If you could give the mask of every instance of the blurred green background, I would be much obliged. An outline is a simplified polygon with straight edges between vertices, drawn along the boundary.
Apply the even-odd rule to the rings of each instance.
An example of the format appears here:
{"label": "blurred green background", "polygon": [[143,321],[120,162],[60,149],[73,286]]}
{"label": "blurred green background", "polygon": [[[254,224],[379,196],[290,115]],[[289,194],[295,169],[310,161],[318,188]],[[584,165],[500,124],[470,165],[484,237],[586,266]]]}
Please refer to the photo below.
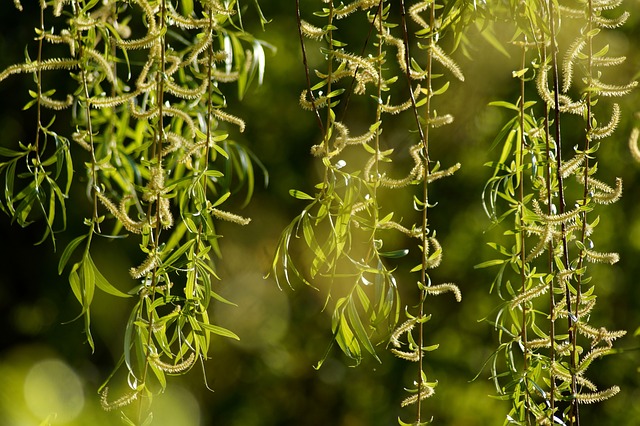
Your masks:
{"label": "blurred green background", "polygon": [[[216,305],[211,309],[216,323],[231,329],[242,338],[239,342],[216,338],[205,371],[211,391],[205,387],[200,369],[170,381],[167,392],[155,399],[153,424],[244,426],[298,425],[382,426],[395,424],[398,416],[410,421],[414,409],[399,409],[404,387],[412,385],[417,367],[395,358],[380,345],[381,364],[368,358],[356,368],[335,348],[318,372],[313,367],[325,352],[331,338],[329,313],[322,311],[323,295],[304,287],[279,290],[272,279],[265,279],[280,232],[304,206],[287,194],[292,187],[311,193],[318,178],[318,161],[308,153],[319,137],[313,116],[298,106],[299,93],[305,86],[293,2],[261,0],[262,9],[272,21],[262,33],[250,8],[245,17],[249,29],[278,49],[267,57],[265,83],[251,91],[241,104],[230,98],[231,107],[249,123],[242,139],[269,170],[269,186],[259,186],[251,203],[240,213],[253,219],[248,227],[220,224],[222,259],[218,260],[219,292],[239,306]],[[446,167],[460,161],[462,170],[434,185],[431,197],[438,202],[429,219],[444,248],[444,262],[433,274],[434,281],[457,283],[464,295],[460,305],[447,295],[428,299],[426,309],[433,317],[426,327],[426,343],[441,345],[425,359],[428,377],[440,381],[435,395],[425,402],[425,413],[441,425],[497,425],[503,422],[510,405],[489,397],[496,394],[483,365],[497,346],[496,334],[483,318],[492,316],[500,301],[489,290],[494,270],[475,270],[472,266],[495,256],[485,242],[500,240],[502,229],[492,228],[482,209],[481,192],[492,171],[483,165],[500,154],[488,148],[503,124],[510,118],[505,111],[486,106],[492,100],[516,101],[518,87],[510,74],[519,64],[517,51],[508,59],[471,31],[468,57],[455,53],[467,81],[453,82],[446,96],[438,98],[437,110],[454,115],[456,122],[433,133],[431,157]],[[2,254],[0,265],[0,319],[3,329],[0,345],[0,425],[102,425],[119,424],[117,412],[102,412],[96,391],[121,355],[123,328],[132,302],[97,295],[91,313],[97,352],[91,353],[78,322],[70,322],[80,311],[64,276],[57,276],[57,257],[49,243],[34,247],[42,232],[40,223],[22,230],[5,216],[0,219]],[[640,323],[640,167],[630,156],[626,140],[634,124],[633,112],[640,110],[640,91],[622,99],[623,117],[615,136],[603,142],[599,154],[599,177],[612,182],[615,176],[623,178],[625,191],[621,202],[600,209],[601,221],[594,238],[602,250],[620,252],[622,260],[614,266],[591,267],[599,298],[590,323],[614,330],[625,329],[630,332],[615,345],[624,352],[596,362],[588,374],[602,389],[617,384],[623,389],[619,395],[603,403],[582,407],[583,425],[637,425],[640,414],[639,338],[632,335]],[[22,112],[32,84],[31,76],[19,76],[0,83],[0,144],[10,147],[33,139],[33,111]],[[0,69],[23,60],[25,47],[32,44],[37,17],[29,10],[19,14],[9,1],[0,2]],[[619,83],[638,77],[640,66],[640,1],[625,0],[623,6],[632,14],[626,25],[611,38],[612,55],[627,55],[627,62],[613,71]],[[135,285],[126,270],[140,260],[135,242],[101,240],[93,257],[101,270],[122,290]],[[60,238],[63,244],[73,236],[73,226],[81,226],[83,210],[70,213],[70,236]],[[415,291],[414,278],[399,275],[403,294]],[[579,140],[580,122],[575,132],[565,124],[565,140]],[[416,136],[408,132],[399,140],[407,146]],[[506,41],[512,34],[507,28],[502,35]],[[321,7],[307,0],[302,6]]]}

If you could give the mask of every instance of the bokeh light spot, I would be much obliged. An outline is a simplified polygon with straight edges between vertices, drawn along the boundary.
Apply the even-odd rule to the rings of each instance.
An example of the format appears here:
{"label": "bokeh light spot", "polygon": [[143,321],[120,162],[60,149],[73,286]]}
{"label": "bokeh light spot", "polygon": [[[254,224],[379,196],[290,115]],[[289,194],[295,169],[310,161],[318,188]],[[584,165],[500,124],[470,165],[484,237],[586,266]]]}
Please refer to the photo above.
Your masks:
{"label": "bokeh light spot", "polygon": [[68,423],[77,417],[83,409],[84,403],[84,394],[81,381],[72,369],[60,360],[54,359],[46,359],[33,365],[24,380],[24,394],[26,403],[30,411],[41,420],[47,419],[53,424]]}

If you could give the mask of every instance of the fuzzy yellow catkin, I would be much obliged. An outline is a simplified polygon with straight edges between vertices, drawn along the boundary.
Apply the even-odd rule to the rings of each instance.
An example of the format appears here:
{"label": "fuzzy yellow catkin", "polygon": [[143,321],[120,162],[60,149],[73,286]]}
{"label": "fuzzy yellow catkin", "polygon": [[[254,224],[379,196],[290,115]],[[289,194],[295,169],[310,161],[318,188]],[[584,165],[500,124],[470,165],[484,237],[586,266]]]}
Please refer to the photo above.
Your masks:
{"label": "fuzzy yellow catkin", "polygon": [[117,218],[128,231],[137,234],[141,234],[144,222],[137,222],[133,220],[127,215],[125,201],[131,197],[123,197],[123,198],[118,209],[102,192],[97,191],[96,193],[98,198],[111,214]]}
{"label": "fuzzy yellow catkin", "polygon": [[212,79],[218,82],[227,83],[234,82],[238,80],[240,76],[240,73],[236,71],[227,72],[225,71],[219,71],[215,69],[211,71]]}
{"label": "fuzzy yellow catkin", "polygon": [[[424,250],[425,262],[425,267],[428,269],[433,269],[437,268],[440,264],[442,260],[442,248],[438,240],[434,237],[429,237],[427,240],[429,244],[425,244]],[[429,256],[430,251],[429,246],[433,247],[433,256]]]}
{"label": "fuzzy yellow catkin", "polygon": [[397,357],[404,360],[408,361],[415,362],[419,361],[420,356],[419,351],[417,348],[413,351],[412,352],[402,351],[395,348],[392,348],[390,351]]}
{"label": "fuzzy yellow catkin", "polygon": [[240,118],[228,113],[222,111],[219,109],[215,108],[211,110],[213,116],[214,116],[220,120],[234,124],[238,126],[241,133],[245,131],[245,121]]}
{"label": "fuzzy yellow catkin", "polygon": [[0,72],[0,82],[2,81],[11,75],[21,73],[30,73],[38,71],[45,71],[62,69],[66,69],[68,70],[76,68],[79,64],[77,60],[69,58],[54,58],[38,62],[36,61],[28,63],[12,65]]}
{"label": "fuzzy yellow catkin", "polygon": [[234,223],[241,225],[248,225],[252,219],[249,218],[245,218],[241,216],[228,212],[220,210],[216,208],[212,208],[210,211],[212,215],[219,219]]}
{"label": "fuzzy yellow catkin", "polygon": [[576,369],[576,374],[581,374],[585,372],[591,363],[593,361],[598,358],[615,353],[614,349],[607,347],[596,347],[587,353],[582,359]]}
{"label": "fuzzy yellow catkin", "polygon": [[402,335],[410,332],[414,327],[418,321],[418,317],[414,318],[410,318],[407,320],[394,330],[390,337],[390,342],[394,347],[399,348],[401,345],[399,340]]}
{"label": "fuzzy yellow catkin", "polygon": [[[552,319],[554,320],[558,318],[568,318],[569,314],[566,308],[566,302],[563,298],[562,300],[558,302],[554,308]],[[587,301],[582,300],[581,306],[578,310],[577,315],[579,318],[584,316],[589,315],[595,305],[596,299],[594,299]],[[575,298],[572,298],[572,303],[574,302]]]}
{"label": "fuzzy yellow catkin", "polygon": [[313,102],[307,100],[308,91],[305,88],[301,93],[299,100],[300,105],[303,109],[311,111],[314,107],[317,108],[323,108],[327,103],[327,96],[314,96]]}
{"label": "fuzzy yellow catkin", "polygon": [[605,138],[612,135],[619,123],[621,116],[620,110],[620,106],[616,103],[614,103],[612,109],[612,115],[610,120],[608,124],[604,126],[597,127],[590,132],[591,139],[596,140]]}
{"label": "fuzzy yellow catkin", "polygon": [[525,302],[530,301],[546,293],[549,289],[549,285],[543,282],[517,295],[510,303],[510,308],[513,309],[518,306]]}
{"label": "fuzzy yellow catkin", "polygon": [[[531,248],[530,254],[526,257],[525,261],[529,262],[541,255],[548,247],[550,241],[552,241],[554,235],[553,231],[553,227],[549,224],[545,224],[545,226],[541,228],[540,239],[536,245],[532,250]],[[526,232],[531,232],[528,228]]]}
{"label": "fuzzy yellow catkin", "polygon": [[126,94],[114,96],[96,96],[89,98],[89,102],[92,107],[99,109],[108,108],[112,108],[123,104],[129,102],[131,102],[143,91],[137,90],[136,91]]}
{"label": "fuzzy yellow catkin", "polygon": [[188,149],[192,144],[185,138],[183,136],[173,132],[166,132],[165,137],[168,143],[168,144],[164,146],[162,153],[163,157],[174,151],[181,149]]}
{"label": "fuzzy yellow catkin", "polygon": [[[555,98],[553,93],[549,90],[548,83],[548,72],[550,68],[549,66],[544,66],[540,68],[536,81],[536,87],[541,98],[549,105],[555,109]],[[559,106],[558,104],[559,111],[579,115],[583,115],[586,109],[586,105],[584,101],[573,101],[567,95],[559,94],[558,96]]]}
{"label": "fuzzy yellow catkin", "polygon": [[304,20],[300,20],[300,29],[303,35],[311,39],[317,40],[321,40],[326,33],[323,29],[316,27]]}
{"label": "fuzzy yellow catkin", "polygon": [[91,147],[89,143],[84,139],[88,137],[88,131],[84,130],[83,131],[79,131],[72,133],[72,140],[79,144],[81,147],[90,152],[91,151]]}
{"label": "fuzzy yellow catkin", "polygon": [[[622,179],[616,177],[616,186],[613,188],[603,182],[591,177],[587,177],[587,185],[592,191],[592,200],[599,204],[610,204],[618,201],[622,195]],[[580,180],[584,183],[584,178]]]}
{"label": "fuzzy yellow catkin", "polygon": [[55,100],[48,97],[43,94],[40,97],[40,104],[45,107],[54,110],[61,110],[65,109],[69,107],[73,104],[74,99],[72,95],[67,95],[66,100]]}
{"label": "fuzzy yellow catkin", "polygon": [[419,165],[414,167],[406,177],[399,179],[392,179],[385,176],[380,176],[380,185],[385,187],[392,188],[401,188],[407,186],[416,180],[420,179],[423,172],[423,168]]}
{"label": "fuzzy yellow catkin", "polygon": [[619,57],[604,57],[592,58],[592,67],[607,67],[620,65],[625,62],[627,58],[624,55]]}
{"label": "fuzzy yellow catkin", "polygon": [[432,128],[436,128],[444,126],[453,123],[454,119],[454,117],[450,114],[445,114],[445,115],[434,117],[429,117],[427,121],[428,121],[429,126]]}
{"label": "fuzzy yellow catkin", "polygon": [[626,330],[610,331],[603,327],[597,328],[591,326],[587,324],[579,321],[576,325],[578,332],[584,336],[592,339],[592,347],[604,341],[608,347],[612,346],[613,341],[626,335]]}
{"label": "fuzzy yellow catkin", "polygon": [[[411,98],[399,105],[390,105],[390,101],[389,97],[386,103],[380,105],[380,111],[394,115],[395,115],[408,109],[414,104]],[[415,89],[413,94],[414,98],[417,98],[421,90],[421,86],[418,84]]]}
{"label": "fuzzy yellow catkin", "polygon": [[[197,134],[197,127],[191,116],[186,112],[180,109],[174,107],[168,106],[163,106],[163,116],[173,117],[177,117],[181,119],[189,128],[191,135]],[[217,111],[215,108],[213,111]],[[244,122],[242,122],[243,126],[244,126]],[[244,127],[241,129],[244,130]]]}
{"label": "fuzzy yellow catkin", "polygon": [[406,398],[401,402],[401,407],[405,407],[412,404],[417,403],[418,400],[423,400],[435,394],[435,390],[431,387],[427,385],[423,382],[420,387],[419,391],[414,395],[410,396]]}
{"label": "fuzzy yellow catkin", "polygon": [[456,164],[446,169],[435,172],[430,173],[427,177],[427,183],[430,183],[435,181],[441,178],[451,176],[458,170],[462,167],[460,163],[456,163]]}
{"label": "fuzzy yellow catkin", "polygon": [[209,24],[209,19],[196,19],[192,17],[188,17],[183,15],[179,13],[171,6],[167,8],[167,14],[168,18],[172,20],[174,25],[180,28],[188,30],[206,28]]}
{"label": "fuzzy yellow catkin", "polygon": [[[563,381],[569,383],[573,380],[571,374],[562,367],[556,361],[552,363],[550,370],[552,377]],[[578,384],[587,388],[592,391],[596,391],[597,387],[591,381],[580,375],[576,375],[576,380]]]}
{"label": "fuzzy yellow catkin", "polygon": [[141,278],[146,275],[158,265],[158,258],[154,253],[150,253],[146,259],[144,260],[142,264],[137,267],[132,267],[129,271],[132,278],[137,279]]}
{"label": "fuzzy yellow catkin", "polygon": [[[375,67],[375,63],[372,59],[366,58],[350,53],[339,51],[333,51],[333,55],[338,61],[347,63],[354,71],[354,75],[357,81],[371,83],[379,83],[379,76]],[[359,74],[355,75],[355,73],[356,68]]]}
{"label": "fuzzy yellow catkin", "polygon": [[566,178],[571,175],[575,173],[584,162],[586,158],[586,154],[584,153],[577,154],[569,160],[562,162],[559,172],[562,178]]}
{"label": "fuzzy yellow catkin", "polygon": [[158,204],[159,213],[159,217],[161,224],[164,229],[169,229],[173,227],[174,221],[173,216],[170,209],[170,200],[164,197],[160,197]]}
{"label": "fuzzy yellow catkin", "polygon": [[124,50],[137,50],[148,49],[153,45],[159,42],[160,32],[155,32],[149,31],[148,34],[143,37],[136,39],[124,40],[122,39],[116,40],[116,45]]}
{"label": "fuzzy yellow catkin", "polygon": [[433,2],[433,0],[422,1],[417,3],[410,6],[408,10],[409,15],[418,25],[424,29],[428,29],[429,25],[426,22],[420,15],[421,12],[423,12],[429,8]]}
{"label": "fuzzy yellow catkin", "polygon": [[551,341],[549,337],[545,338],[541,338],[537,339],[529,340],[526,342],[522,342],[525,344],[527,348],[531,350],[532,349],[547,348],[551,347]]}
{"label": "fuzzy yellow catkin", "polygon": [[438,295],[450,292],[454,293],[454,296],[457,302],[461,302],[462,298],[462,294],[456,284],[450,283],[447,283],[434,286],[430,286],[425,289],[426,293],[432,295]]}
{"label": "fuzzy yellow catkin", "polygon": [[578,393],[575,397],[580,404],[589,404],[603,401],[612,397],[619,393],[620,389],[617,385],[603,391],[591,393]]}
{"label": "fuzzy yellow catkin", "polygon": [[113,66],[109,62],[104,56],[95,50],[87,47],[83,47],[83,52],[87,55],[94,61],[100,65],[100,70],[111,84],[116,84],[116,77],[113,70]]}
{"label": "fuzzy yellow catkin", "polygon": [[376,227],[379,229],[393,229],[397,230],[410,237],[422,239],[423,234],[421,228],[414,228],[410,230],[398,223],[393,221],[387,221],[382,223],[378,223]]}
{"label": "fuzzy yellow catkin", "polygon": [[573,75],[573,68],[576,60],[579,56],[586,45],[586,39],[581,35],[574,41],[566,51],[563,66],[563,81],[562,92],[567,93],[571,86]]}
{"label": "fuzzy yellow catkin", "polygon": [[614,264],[618,262],[620,258],[618,253],[611,253],[599,252],[585,248],[584,253],[586,258],[589,262],[596,263],[605,263]]}
{"label": "fuzzy yellow catkin", "polygon": [[197,99],[204,95],[209,84],[207,79],[203,79],[200,85],[194,88],[186,88],[181,86],[170,80],[165,81],[165,89],[170,93],[177,97],[187,100],[192,100]]}
{"label": "fuzzy yellow catkin", "polygon": [[593,79],[591,84],[599,95],[607,97],[619,97],[624,96],[628,94],[638,85],[638,81],[633,81],[627,84],[623,85],[619,85],[607,84],[600,81],[596,79]]}
{"label": "fuzzy yellow catkin", "polygon": [[130,404],[138,398],[138,392],[133,392],[125,395],[111,402],[108,402],[108,387],[105,387],[102,392],[100,398],[100,403],[102,407],[105,411],[111,411],[116,409],[121,408]]}
{"label": "fuzzy yellow catkin", "polygon": [[614,29],[622,26],[626,22],[630,15],[629,12],[625,11],[619,16],[615,18],[607,18],[600,15],[593,15],[593,22],[598,26],[602,28],[610,29]]}
{"label": "fuzzy yellow catkin", "polygon": [[70,50],[71,56],[75,56],[75,42],[68,30],[61,30],[59,35],[48,32],[42,33],[45,40],[52,44],[63,44],[61,43],[67,44]]}
{"label": "fuzzy yellow catkin", "polygon": [[177,364],[173,364],[167,363],[163,361],[157,356],[153,356],[149,357],[149,361],[158,368],[163,371],[170,374],[177,374],[183,372],[187,370],[193,365],[195,361],[195,357],[194,353],[191,353],[188,358]]}
{"label": "fuzzy yellow catkin", "polygon": [[[424,175],[424,169],[421,156],[422,144],[418,143],[410,148],[409,152],[414,162],[414,166],[406,177],[399,179],[392,179],[385,176],[386,175],[379,176],[380,185],[391,188],[400,188],[408,185],[415,181],[422,179]],[[376,158],[372,157],[364,168],[365,172],[365,176],[369,177],[371,168],[372,168]]]}
{"label": "fuzzy yellow catkin", "polygon": [[356,0],[349,4],[345,5],[343,3],[342,7],[334,9],[334,16],[336,19],[340,19],[344,18],[348,16],[354,12],[366,2],[366,0]]}
{"label": "fuzzy yellow catkin", "polygon": [[533,199],[532,204],[535,212],[544,222],[555,225],[572,221],[579,215],[580,211],[580,207],[576,207],[575,209],[565,213],[548,215],[542,212],[542,211],[537,200]]}
{"label": "fuzzy yellow catkin", "polygon": [[451,71],[454,76],[461,81],[464,82],[465,78],[460,68],[454,60],[447,55],[445,53],[439,45],[434,42],[432,42],[430,46],[431,51],[434,59],[450,71]]}

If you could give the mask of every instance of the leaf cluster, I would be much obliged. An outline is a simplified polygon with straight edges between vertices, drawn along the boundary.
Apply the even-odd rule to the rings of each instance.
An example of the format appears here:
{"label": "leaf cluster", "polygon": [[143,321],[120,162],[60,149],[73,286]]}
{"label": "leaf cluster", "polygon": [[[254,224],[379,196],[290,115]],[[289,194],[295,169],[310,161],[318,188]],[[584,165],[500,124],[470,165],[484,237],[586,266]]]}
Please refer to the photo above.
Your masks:
{"label": "leaf cluster", "polygon": [[[212,335],[238,339],[233,332],[211,323],[209,313],[212,299],[231,304],[214,291],[216,276],[213,258],[220,253],[215,223],[221,219],[246,226],[250,220],[221,208],[230,197],[243,192],[245,205],[254,191],[256,157],[245,147],[231,138],[232,132],[246,128],[243,120],[225,111],[228,83],[235,83],[238,98],[243,98],[254,79],[261,83],[264,75],[267,45],[243,29],[241,2],[179,1],[40,1],[40,25],[36,29],[37,58],[10,66],[0,73],[0,81],[21,74],[32,74],[35,83],[26,107],[36,109],[36,140],[30,144],[19,143],[19,149],[0,148],[0,168],[5,186],[0,208],[22,227],[43,217],[46,227],[41,243],[50,238],[53,243],[66,226],[69,202],[88,204],[87,232],[72,239],[61,252],[58,273],[68,270],[70,288],[82,308],[77,318],[83,318],[87,340],[93,350],[95,344],[91,332],[91,307],[96,289],[112,296],[135,299],[125,326],[122,360],[101,388],[104,409],[113,410],[147,398],[167,387],[167,375],[181,374],[208,358]],[[128,271],[137,284],[124,292],[111,283],[95,264],[91,246],[97,237],[116,239],[129,235],[138,239],[142,262]],[[54,116],[44,125],[45,114],[71,108],[75,132],[65,137],[53,131]],[[59,101],[57,92],[46,87],[45,72],[67,72],[75,87]],[[110,402],[107,388],[119,368],[123,366],[129,390]],[[72,190],[77,164],[84,165],[87,198],[75,201]],[[123,415],[128,423],[144,423],[143,409]],[[63,17],[67,25],[47,26],[48,19],[59,21]],[[52,52],[61,52],[61,45],[67,55],[47,57]]]}
{"label": "leaf cluster", "polygon": [[[497,101],[491,104],[511,111],[514,115],[497,136],[493,146],[503,144],[499,160],[486,164],[495,170],[486,185],[483,195],[485,210],[496,226],[505,227],[504,235],[510,243],[492,242],[488,243],[498,254],[498,258],[481,263],[477,268],[498,266],[498,272],[492,286],[503,302],[493,323],[501,343],[492,358],[492,376],[500,398],[511,400],[512,408],[504,423],[529,424],[579,424],[579,405],[601,401],[616,394],[620,388],[614,386],[602,391],[585,377],[586,370],[595,359],[611,354],[613,341],[623,336],[625,331],[612,331],[589,324],[590,315],[595,306],[598,283],[592,283],[588,263],[617,263],[619,254],[596,250],[594,241],[599,218],[595,213],[604,205],[615,202],[622,196],[622,180],[616,177],[612,185],[596,178],[599,143],[610,138],[620,120],[620,107],[613,103],[611,116],[603,126],[596,118],[596,111],[602,110],[599,98],[626,95],[637,83],[615,86],[601,83],[601,67],[616,65],[625,59],[606,57],[608,46],[596,51],[597,35],[605,28],[614,28],[602,20],[601,10],[617,7],[613,3],[587,4],[579,11],[567,6],[532,2],[522,5],[521,15],[525,17],[514,36],[522,50],[522,66],[513,76],[521,86],[521,96],[516,103]],[[561,66],[554,49],[561,30],[554,28],[558,18],[579,19],[583,25],[578,36],[568,49]],[[570,156],[564,147],[560,124],[565,114],[578,114],[584,117],[583,142],[575,145]],[[535,84],[539,98],[531,101],[525,98],[525,86]],[[581,93],[577,101],[571,97],[573,92]],[[582,74],[579,78],[573,78],[578,69]],[[526,67],[526,60],[531,60],[532,67]],[[576,87],[575,80],[585,83]]]}

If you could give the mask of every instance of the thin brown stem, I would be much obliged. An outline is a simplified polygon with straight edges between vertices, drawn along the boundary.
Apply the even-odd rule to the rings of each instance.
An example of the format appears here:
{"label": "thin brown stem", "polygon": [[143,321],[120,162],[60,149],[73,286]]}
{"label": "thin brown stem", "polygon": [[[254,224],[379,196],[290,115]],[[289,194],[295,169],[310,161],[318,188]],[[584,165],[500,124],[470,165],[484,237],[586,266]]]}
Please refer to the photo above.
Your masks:
{"label": "thin brown stem", "polygon": [[[377,12],[373,20],[372,25],[375,25],[377,19],[378,22],[378,58],[381,59],[383,54],[384,29],[383,22],[383,8],[384,0],[380,0],[378,5]],[[379,171],[379,157],[378,153],[380,152],[380,132],[376,130],[375,145],[376,154],[374,166],[374,173],[376,181],[373,188],[373,199],[377,201],[377,194]],[[381,60],[379,60],[377,69],[378,73],[377,97],[379,101],[382,97],[382,83],[383,79],[382,72],[383,69]],[[381,102],[378,101],[376,110],[376,123],[380,123],[382,112]],[[376,219],[377,220],[378,209],[375,209]],[[367,40],[368,42],[369,37],[368,35]]]}
{"label": "thin brown stem", "polygon": [[[586,98],[586,123],[584,147],[584,152],[587,153],[590,148],[590,144],[592,125],[592,91],[587,91]],[[587,82],[590,87],[593,77],[592,65],[593,51],[593,47],[592,36],[588,35],[587,52]],[[583,206],[587,205],[589,196],[588,179],[590,172],[589,156],[586,154],[583,175],[583,180],[584,184],[583,191]],[[574,310],[575,322],[580,321],[579,312],[579,308],[581,304],[581,296],[582,274],[578,274],[576,278],[576,301]],[[582,223],[580,240],[583,248],[585,246],[587,231],[587,211],[585,210],[581,216]],[[587,34],[591,34],[593,27],[593,7],[592,0],[588,0],[588,13]],[[585,256],[584,249],[581,249],[578,264],[578,270],[582,270]],[[578,401],[576,399],[574,403],[575,409],[576,426],[580,426],[580,420],[578,411],[579,407]],[[577,331],[572,337],[572,352],[577,354]]]}
{"label": "thin brown stem", "polygon": [[[520,79],[519,125],[520,132],[519,165],[520,163],[519,180],[519,210],[518,214],[519,222],[520,254],[520,268],[521,290],[522,295],[526,292],[526,275],[525,271],[526,257],[524,212],[524,154],[526,147],[526,137],[524,117],[525,115],[524,107],[525,99],[525,79],[523,75]],[[525,406],[531,407],[528,378],[529,360],[527,328],[527,304],[522,302],[522,325],[521,336],[523,351],[523,377],[525,385]],[[526,40],[522,48],[521,63],[520,70],[524,70],[526,63]],[[529,414],[531,410],[528,408],[525,410],[526,420],[526,424],[530,424],[530,418]]]}
{"label": "thin brown stem", "polygon": [[[158,40],[160,52],[159,67],[156,78],[156,93],[158,112],[158,121],[155,131],[152,156],[156,158],[157,164],[155,167],[161,168],[162,162],[162,146],[164,139],[163,110],[165,85],[164,87],[165,75],[165,55],[166,51],[164,29],[166,25],[166,2],[163,0],[160,3],[160,15],[161,35]],[[152,342],[154,320],[154,316],[152,312],[147,312],[148,334],[145,350],[145,357],[143,369],[141,377],[141,383],[145,385],[149,367],[150,349]],[[160,194],[155,201],[155,225],[152,230],[153,239],[152,243],[154,252],[158,250],[161,230],[160,205]],[[147,308],[151,310],[156,296],[156,289],[159,280],[158,273],[158,265],[155,265],[152,271],[151,282],[149,293],[150,301]],[[139,398],[138,415],[138,421],[142,423],[143,403],[144,398]],[[141,309],[145,309],[145,304],[141,302]],[[150,203],[149,210],[152,207]]]}
{"label": "thin brown stem", "polygon": [[[40,133],[42,128],[41,119],[41,112],[42,104],[41,106],[42,88],[42,70],[40,66],[37,71],[37,85],[36,89],[37,93],[36,112],[36,118],[37,122],[35,140],[35,151],[37,156],[39,156],[39,152],[40,146],[39,147]],[[44,24],[44,4],[40,1],[40,34],[38,38],[38,44],[37,63],[42,64],[42,53],[44,38],[44,33],[45,29]],[[40,164],[39,160],[37,164]]]}
{"label": "thin brown stem", "polygon": [[302,23],[300,9],[300,0],[296,0],[296,10],[297,26],[301,49],[303,65],[305,73],[307,88],[311,101],[312,109],[317,121],[318,126],[320,129],[323,136],[323,140],[326,139],[326,132],[323,124],[322,119],[316,106],[316,100],[311,88],[312,88],[309,69],[303,33],[302,32]]}
{"label": "thin brown stem", "polygon": [[[100,229],[98,219],[98,201],[97,192],[99,188],[97,180],[97,160],[95,152],[94,137],[91,117],[90,96],[87,79],[86,71],[83,64],[80,68],[80,72],[83,88],[83,95],[85,99],[84,106],[87,119],[87,132],[89,140],[89,144],[91,159],[91,177],[93,205],[93,215],[92,226],[94,226],[99,233]],[[84,51],[84,46],[81,34],[78,33],[77,41],[78,45],[78,56],[82,62],[83,61]],[[73,6],[76,15],[81,9],[77,1],[74,1]]]}
{"label": "thin brown stem", "polygon": [[422,125],[420,121],[419,113],[416,104],[416,99],[415,99],[413,86],[411,82],[411,71],[410,50],[407,25],[405,4],[404,0],[400,0],[401,10],[401,19],[403,34],[403,40],[405,47],[405,55],[404,59],[405,63],[405,72],[408,88],[409,95],[419,135],[421,141],[425,140],[425,136]]}
{"label": "thin brown stem", "polygon": [[[546,160],[545,183],[547,190],[547,214],[551,216],[552,212],[553,196],[551,189],[552,163],[551,150],[550,119],[550,107],[546,101],[544,101],[544,107],[545,151]],[[549,321],[550,357],[549,365],[554,365],[556,356],[555,349],[555,303],[554,280],[549,280]],[[553,417],[555,410],[555,391],[556,387],[554,374],[549,374],[550,388],[548,401],[551,417]],[[555,270],[554,257],[554,246],[553,239],[550,239],[548,246],[548,262],[549,274],[553,275]],[[547,53],[545,37],[545,32],[542,32],[541,62],[546,65],[547,59]]]}
{"label": "thin brown stem", "polygon": [[[564,214],[566,210],[566,205],[564,193],[564,185],[563,178],[560,172],[562,161],[562,149],[560,105],[559,98],[560,84],[559,75],[557,35],[555,25],[556,13],[553,0],[548,1],[550,29],[552,61],[552,68],[554,91],[555,128],[556,150],[556,163],[557,169],[559,214]],[[561,229],[562,236],[563,266],[567,271],[570,268],[566,225],[562,222]],[[570,356],[570,367],[572,379],[571,388],[572,395],[577,395],[576,356],[575,346],[573,346]],[[569,420],[571,425],[579,426],[579,405],[577,399],[574,398],[571,403],[571,411]],[[573,343],[575,332],[575,321],[572,314],[567,316],[569,341]],[[567,279],[564,287],[565,299],[568,312],[572,312],[571,293]]]}
{"label": "thin brown stem", "polygon": [[[423,160],[424,174],[422,200],[423,204],[422,209],[422,242],[423,246],[421,276],[421,283],[423,287],[420,292],[420,305],[418,318],[423,319],[425,311],[424,302],[427,294],[424,288],[427,284],[427,263],[426,248],[428,233],[428,217],[427,213],[428,199],[428,177],[430,173],[429,162],[429,130],[428,122],[430,110],[432,93],[431,81],[432,75],[432,49],[427,49],[426,82],[427,98],[426,105],[427,125],[422,128],[411,81],[410,49],[406,17],[405,1],[400,0],[401,18],[403,33],[403,39],[405,47],[405,67],[409,93],[421,142],[423,146]],[[417,383],[418,393],[416,413],[416,424],[420,424],[422,417],[421,393],[423,392],[423,373],[424,360],[423,356],[424,332],[424,325],[421,320],[418,324],[418,378]],[[435,16],[435,5],[432,3],[429,9],[430,17],[430,28],[434,28]],[[430,38],[430,44],[434,43],[433,33]]]}
{"label": "thin brown stem", "polygon": [[[435,43],[435,33],[430,36],[430,47],[427,51],[426,76],[426,80],[427,100],[425,110],[427,124],[424,129],[423,148],[423,161],[424,175],[422,201],[423,202],[422,215],[422,238],[423,246],[427,244],[428,230],[428,213],[429,197],[428,184],[430,172],[429,155],[429,118],[431,109],[432,89],[432,77],[433,47]],[[418,340],[419,354],[418,367],[419,371],[417,413],[417,425],[421,422],[421,394],[423,391],[423,378],[422,376],[424,360],[424,354],[422,349],[424,345],[424,323],[421,321],[418,326]],[[423,247],[422,265],[421,272],[421,282],[424,287],[427,287],[427,264],[426,247]],[[422,289],[419,318],[423,318],[425,314],[425,309],[426,289]],[[435,3],[432,3],[429,8],[430,16],[430,29],[435,28]]]}

